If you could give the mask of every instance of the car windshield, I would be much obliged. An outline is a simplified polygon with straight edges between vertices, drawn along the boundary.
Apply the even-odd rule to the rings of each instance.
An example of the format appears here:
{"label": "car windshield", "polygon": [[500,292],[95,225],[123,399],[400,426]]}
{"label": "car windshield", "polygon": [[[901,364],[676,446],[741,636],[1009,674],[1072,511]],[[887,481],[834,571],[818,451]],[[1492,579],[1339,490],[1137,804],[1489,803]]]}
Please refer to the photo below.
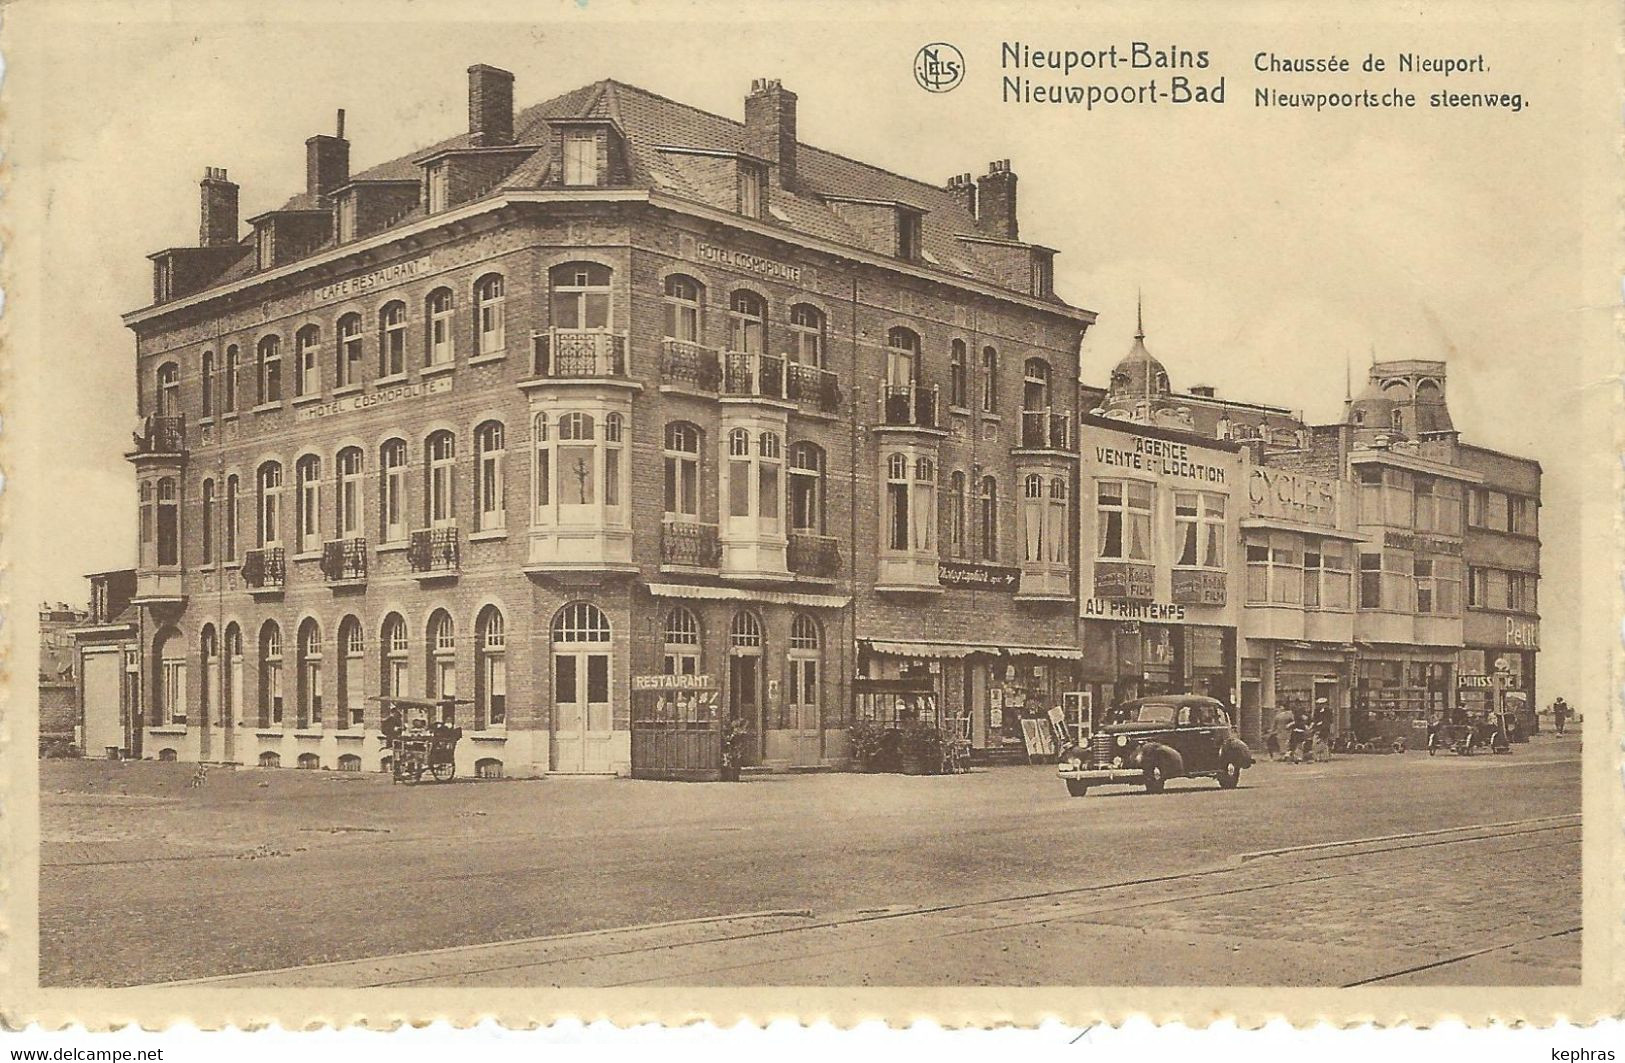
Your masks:
{"label": "car windshield", "polygon": [[1175,710],[1173,706],[1164,704],[1148,704],[1140,706],[1135,718],[1137,722],[1144,723],[1166,724],[1173,723],[1175,716]]}

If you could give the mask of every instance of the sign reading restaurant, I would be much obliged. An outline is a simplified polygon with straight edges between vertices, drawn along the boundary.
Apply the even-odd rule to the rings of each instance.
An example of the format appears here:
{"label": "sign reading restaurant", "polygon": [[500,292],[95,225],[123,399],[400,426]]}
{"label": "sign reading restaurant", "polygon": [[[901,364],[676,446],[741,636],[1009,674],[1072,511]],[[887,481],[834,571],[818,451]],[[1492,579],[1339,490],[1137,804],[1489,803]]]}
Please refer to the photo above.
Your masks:
{"label": "sign reading restaurant", "polygon": [[351,277],[314,289],[312,296],[313,302],[317,305],[355,296],[363,295],[376,288],[425,275],[429,272],[430,258],[426,256],[415,260],[398,263],[364,274]]}
{"label": "sign reading restaurant", "polygon": [[451,378],[439,377],[385,388],[369,394],[358,394],[346,396],[298,410],[298,421],[308,421],[323,418],[336,414],[364,410],[405,400],[451,391]]}
{"label": "sign reading restaurant", "polygon": [[742,270],[773,279],[799,284],[801,280],[801,267],[778,262],[745,252],[741,252],[702,242],[698,246],[699,256],[706,261]]}
{"label": "sign reading restaurant", "polygon": [[1153,473],[1161,477],[1189,479],[1212,484],[1226,484],[1226,469],[1220,466],[1197,461],[1191,457],[1191,447],[1187,444],[1139,436],[1134,436],[1130,447],[1119,447],[1096,444],[1091,448],[1096,462],[1101,466]]}

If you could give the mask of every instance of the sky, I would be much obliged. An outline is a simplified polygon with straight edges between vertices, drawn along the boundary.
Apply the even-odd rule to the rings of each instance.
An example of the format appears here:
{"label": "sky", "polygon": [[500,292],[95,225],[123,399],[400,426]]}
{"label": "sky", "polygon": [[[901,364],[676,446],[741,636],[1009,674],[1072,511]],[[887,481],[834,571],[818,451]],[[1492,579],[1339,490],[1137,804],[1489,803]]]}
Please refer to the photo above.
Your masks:
{"label": "sky", "polygon": [[[948,5],[921,5],[912,17],[864,7],[719,9],[679,4],[686,21],[655,21],[646,6],[581,1],[527,5],[530,22],[507,22],[501,3],[440,23],[431,3],[399,5],[394,23],[321,17],[365,8],[291,5],[252,21],[161,23],[173,9],[62,5],[73,31],[36,34],[6,72],[16,112],[49,133],[13,150],[14,200],[38,207],[36,255],[12,253],[8,313],[32,296],[32,330],[16,326],[8,418],[14,503],[41,515],[47,469],[51,517],[25,567],[38,597],[83,602],[86,572],[131,565],[134,552],[133,472],[123,457],[134,418],[133,339],[118,317],[150,300],[150,252],[197,241],[198,181],[207,165],[225,167],[242,187],[242,218],[275,206],[303,185],[304,138],[332,131],[335,108],[344,107],[355,171],[458,132],[466,121],[466,67],[480,61],[514,71],[519,106],[610,76],[737,119],[753,77],[776,77],[799,94],[800,140],[935,183],[1006,157],[1018,175],[1022,237],[1058,249],[1056,291],[1101,316],[1083,344],[1085,381],[1098,384],[1131,343],[1136,292],[1143,292],[1147,341],[1180,389],[1208,383],[1224,396],[1287,406],[1320,423],[1339,417],[1349,371],[1357,391],[1372,357],[1446,359],[1450,409],[1465,440],[1539,459],[1545,468],[1542,671],[1562,682],[1578,676],[1579,650],[1564,630],[1583,591],[1581,516],[1589,484],[1612,482],[1611,466],[1586,451],[1601,427],[1585,391],[1601,305],[1582,286],[1583,211],[1596,161],[1579,133],[1581,52],[1506,7],[1473,23],[1398,24],[1383,17],[1403,9],[1366,5],[1361,18],[1298,24],[1292,7],[1236,6],[1229,25],[1174,18],[1197,7],[1004,6],[977,4],[975,21],[959,20]],[[1526,111],[1282,112],[1253,107],[1253,86],[1310,87],[1315,79],[1255,75],[1251,57],[1261,49],[1293,54],[1485,54],[1490,73],[1443,87],[1522,91]],[[1096,109],[1000,103],[1000,43],[1083,49],[1136,40],[1209,51],[1213,66],[1190,76],[1227,83],[1225,105]],[[927,93],[911,79],[915,50],[936,39],[956,43],[967,59],[965,82],[949,93]],[[1439,86],[1389,75],[1354,76],[1346,87]],[[1126,70],[1073,83],[1139,83],[1151,73]],[[1046,83],[1063,80],[1047,71],[1020,72]]]}

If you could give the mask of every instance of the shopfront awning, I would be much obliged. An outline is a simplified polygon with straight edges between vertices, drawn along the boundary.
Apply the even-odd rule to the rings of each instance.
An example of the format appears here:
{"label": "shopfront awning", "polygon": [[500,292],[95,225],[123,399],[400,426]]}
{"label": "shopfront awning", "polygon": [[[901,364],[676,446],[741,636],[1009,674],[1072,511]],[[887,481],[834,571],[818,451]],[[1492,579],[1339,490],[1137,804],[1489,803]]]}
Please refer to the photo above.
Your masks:
{"label": "shopfront awning", "polygon": [[938,642],[860,639],[860,644],[871,652],[884,655],[918,658],[961,658],[974,654],[1017,656],[1028,655],[1059,659],[1080,659],[1084,656],[1080,649],[1059,647],[1009,646]]}
{"label": "shopfront awning", "polygon": [[812,594],[761,589],[680,584],[650,583],[647,588],[652,596],[667,598],[746,601],[814,608],[843,608],[850,602],[849,596]]}

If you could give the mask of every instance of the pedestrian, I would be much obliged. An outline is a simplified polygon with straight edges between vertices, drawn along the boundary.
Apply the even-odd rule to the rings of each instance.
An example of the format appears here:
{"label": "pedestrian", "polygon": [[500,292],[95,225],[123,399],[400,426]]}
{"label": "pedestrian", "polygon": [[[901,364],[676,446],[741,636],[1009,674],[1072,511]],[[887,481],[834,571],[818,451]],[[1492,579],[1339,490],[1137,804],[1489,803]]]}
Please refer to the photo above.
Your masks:
{"label": "pedestrian", "polygon": [[1268,746],[1272,759],[1278,759],[1288,747],[1294,716],[1291,710],[1283,706],[1272,717]]}
{"label": "pedestrian", "polygon": [[1329,758],[1331,747],[1331,730],[1332,726],[1331,713],[1328,698],[1322,697],[1316,699],[1310,738],[1311,759],[1318,759],[1322,750]]}
{"label": "pedestrian", "polygon": [[1566,721],[1570,713],[1570,708],[1561,696],[1556,699],[1552,707],[1555,731],[1558,736],[1562,736],[1565,732]]}
{"label": "pedestrian", "polygon": [[1310,756],[1310,732],[1307,712],[1295,711],[1292,715],[1292,721],[1290,727],[1287,759],[1293,763],[1301,763]]}

